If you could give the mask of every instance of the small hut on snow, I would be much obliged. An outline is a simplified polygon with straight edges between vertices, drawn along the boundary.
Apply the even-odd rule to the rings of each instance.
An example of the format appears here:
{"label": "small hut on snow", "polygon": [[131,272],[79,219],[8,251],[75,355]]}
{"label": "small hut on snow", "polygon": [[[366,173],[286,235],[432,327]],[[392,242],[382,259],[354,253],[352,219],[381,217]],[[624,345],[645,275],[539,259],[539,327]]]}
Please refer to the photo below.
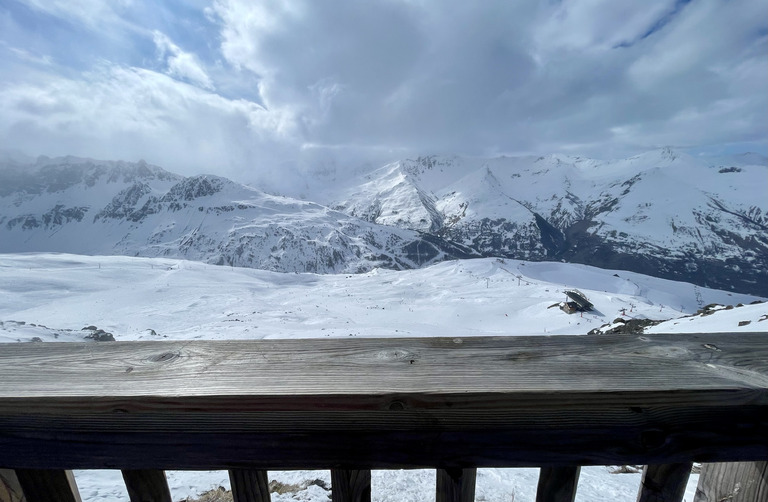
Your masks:
{"label": "small hut on snow", "polygon": [[593,310],[593,305],[581,291],[574,289],[572,290],[566,290],[565,292],[568,298],[566,301],[561,303],[560,306],[561,310],[569,314],[577,312],[587,312]]}

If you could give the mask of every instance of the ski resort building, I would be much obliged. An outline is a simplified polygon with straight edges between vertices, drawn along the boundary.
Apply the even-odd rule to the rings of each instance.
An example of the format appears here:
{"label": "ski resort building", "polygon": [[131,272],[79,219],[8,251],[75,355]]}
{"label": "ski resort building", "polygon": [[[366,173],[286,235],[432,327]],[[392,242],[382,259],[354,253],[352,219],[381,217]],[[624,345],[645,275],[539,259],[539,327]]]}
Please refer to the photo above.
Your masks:
{"label": "ski resort building", "polygon": [[585,312],[592,311],[594,306],[583,293],[576,289],[572,290],[565,290],[568,300],[560,304],[560,309],[569,314],[577,312]]}

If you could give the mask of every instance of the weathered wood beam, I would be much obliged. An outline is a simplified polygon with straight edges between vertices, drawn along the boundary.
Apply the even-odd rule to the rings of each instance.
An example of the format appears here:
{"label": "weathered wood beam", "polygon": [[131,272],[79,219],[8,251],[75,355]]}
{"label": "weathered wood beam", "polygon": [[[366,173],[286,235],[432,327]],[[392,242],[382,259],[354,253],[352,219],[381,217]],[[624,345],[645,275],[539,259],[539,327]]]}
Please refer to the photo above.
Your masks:
{"label": "weathered wood beam", "polygon": [[81,502],[81,500],[72,471],[58,470],[17,469],[16,472],[17,477],[27,502]]}
{"label": "weathered wood beam", "polygon": [[574,502],[581,468],[580,466],[558,466],[554,467],[541,467],[540,472],[537,489],[536,502]]}
{"label": "weathered wood beam", "polygon": [[14,470],[8,469],[0,469],[0,502],[26,502],[18,479]]}
{"label": "weathered wood beam", "polygon": [[264,470],[240,469],[229,469],[229,475],[234,502],[270,502],[271,498],[269,488],[268,473]]}
{"label": "weathered wood beam", "polygon": [[490,467],[678,463],[694,461],[767,460],[768,448],[768,338],[763,334],[728,333],[692,335],[643,335],[321,340],[285,340],[6,344],[0,354],[0,466],[25,468],[226,469],[248,466],[255,469],[402,468],[449,466],[486,466]]}
{"label": "weathered wood beam", "polygon": [[131,502],[172,502],[170,492],[165,474],[162,470],[138,469],[132,469],[130,470],[122,470],[122,474]]}
{"label": "weathered wood beam", "polygon": [[449,468],[447,469],[437,469],[436,476],[436,502],[474,502],[476,483],[477,468]]}
{"label": "weathered wood beam", "polygon": [[685,463],[656,465],[648,465],[644,466],[637,502],[682,502],[686,487],[692,468],[692,462]]}
{"label": "weathered wood beam", "polygon": [[700,475],[694,502],[768,502],[768,462],[762,461],[760,462],[740,462],[704,464]]}
{"label": "weathered wood beam", "polygon": [[371,502],[371,470],[366,470],[331,469],[331,490],[332,502]]}

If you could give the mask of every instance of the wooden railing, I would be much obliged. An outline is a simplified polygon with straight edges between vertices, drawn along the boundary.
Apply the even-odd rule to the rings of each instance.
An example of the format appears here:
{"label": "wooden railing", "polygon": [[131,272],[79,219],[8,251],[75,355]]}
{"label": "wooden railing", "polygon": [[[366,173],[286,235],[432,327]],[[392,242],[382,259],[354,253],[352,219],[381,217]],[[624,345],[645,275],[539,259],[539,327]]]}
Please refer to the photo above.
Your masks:
{"label": "wooden railing", "polygon": [[267,470],[331,469],[333,501],[370,500],[370,469],[437,468],[437,502],[473,500],[476,467],[540,466],[538,501],[573,501],[581,465],[646,464],[638,501],[681,500],[692,462],[744,462],[763,470],[768,456],[768,334],[700,334],[694,335],[485,337],[477,338],[360,339],[7,344],[0,346],[0,464],[6,484],[21,486],[28,502],[79,500],[69,469],[121,469],[132,501],[170,501],[164,470],[229,470],[235,501],[269,501]]}

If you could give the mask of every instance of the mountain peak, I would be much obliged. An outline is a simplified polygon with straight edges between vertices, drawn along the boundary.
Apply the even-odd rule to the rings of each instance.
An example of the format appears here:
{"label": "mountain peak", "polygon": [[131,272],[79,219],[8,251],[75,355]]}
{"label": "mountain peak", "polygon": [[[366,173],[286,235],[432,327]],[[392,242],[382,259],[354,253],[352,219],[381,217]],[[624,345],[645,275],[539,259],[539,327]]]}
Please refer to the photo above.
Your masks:
{"label": "mountain peak", "polygon": [[736,169],[714,169],[703,160],[667,147],[620,161],[600,161],[566,156],[483,158],[434,155],[405,159],[355,177],[328,195],[329,205],[275,197],[215,175],[177,176],[145,162],[115,162],[69,157],[41,160],[38,171],[14,167],[0,171],[0,252],[47,251],[185,257],[209,262],[297,272],[363,271],[375,266],[408,268],[460,256],[487,256],[528,260],[560,260],[615,269],[623,269],[739,291],[768,295],[768,245],[763,234],[768,222],[764,193],[768,170],[753,166]]}
{"label": "mountain peak", "polygon": [[662,148],[660,154],[661,158],[671,161],[673,161],[679,158],[679,154],[671,147],[669,146],[665,146],[667,147]]}

